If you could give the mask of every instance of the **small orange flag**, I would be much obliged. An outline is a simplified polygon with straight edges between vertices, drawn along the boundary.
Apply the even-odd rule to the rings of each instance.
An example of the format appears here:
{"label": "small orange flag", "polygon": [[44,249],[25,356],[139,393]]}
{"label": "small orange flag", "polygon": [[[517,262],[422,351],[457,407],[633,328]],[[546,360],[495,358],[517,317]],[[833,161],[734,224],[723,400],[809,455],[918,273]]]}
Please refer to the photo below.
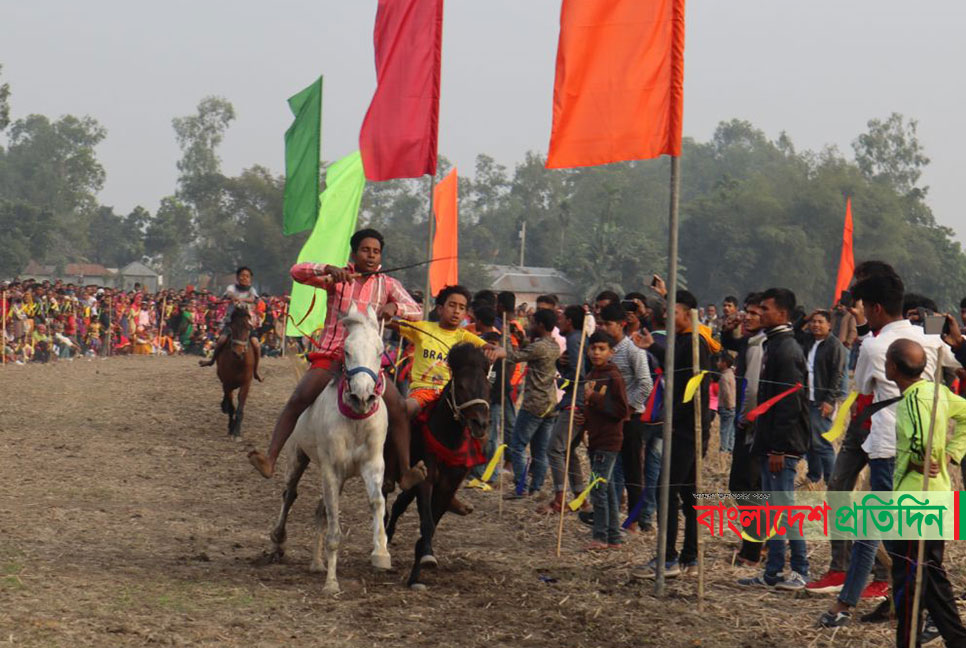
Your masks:
{"label": "small orange flag", "polygon": [[432,258],[442,260],[432,262],[430,270],[431,292],[435,295],[446,286],[458,284],[458,179],[456,167],[435,186],[433,195],[435,220],[435,232],[433,242]]}
{"label": "small orange flag", "polygon": [[546,168],[566,168],[597,165],[627,160],[655,158],[663,154],[678,156],[681,150],[684,62],[684,0],[563,0],[553,103],[553,123]]}
{"label": "small orange flag", "polygon": [[845,221],[844,226],[840,262],[837,277],[833,304],[838,302],[843,291],[847,290],[853,276],[855,266],[853,252],[853,224],[851,204],[850,196],[847,200]]}

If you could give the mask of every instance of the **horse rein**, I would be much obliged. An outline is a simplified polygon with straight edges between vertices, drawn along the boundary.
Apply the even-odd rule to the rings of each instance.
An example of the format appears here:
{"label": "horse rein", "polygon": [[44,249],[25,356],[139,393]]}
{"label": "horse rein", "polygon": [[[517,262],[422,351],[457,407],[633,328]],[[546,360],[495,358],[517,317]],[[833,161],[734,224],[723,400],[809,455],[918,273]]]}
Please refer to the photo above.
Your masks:
{"label": "horse rein", "polygon": [[450,383],[446,396],[447,403],[453,413],[453,419],[458,421],[462,420],[465,425],[467,422],[463,416],[463,410],[476,405],[481,405],[485,407],[488,414],[490,409],[490,403],[484,399],[472,399],[460,404],[456,404],[455,391]]}

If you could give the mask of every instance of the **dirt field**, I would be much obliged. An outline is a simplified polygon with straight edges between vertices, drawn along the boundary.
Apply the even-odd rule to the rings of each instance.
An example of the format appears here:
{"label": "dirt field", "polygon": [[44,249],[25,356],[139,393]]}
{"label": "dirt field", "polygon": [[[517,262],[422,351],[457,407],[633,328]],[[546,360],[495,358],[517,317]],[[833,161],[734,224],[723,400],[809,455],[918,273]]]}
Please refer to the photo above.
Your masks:
{"label": "dirt field", "polygon": [[[833,645],[833,633],[814,627],[828,600],[736,587],[735,579],[751,572],[729,567],[734,542],[717,538],[706,540],[707,592],[702,611],[698,609],[695,576],[670,581],[666,600],[653,598],[653,584],[630,581],[630,568],[654,556],[654,534],[632,538],[623,550],[595,556],[580,552],[590,533],[571,516],[566,522],[563,558],[554,557],[557,518],[537,516],[534,502],[507,501],[500,518],[496,493],[464,492],[477,509],[469,518],[444,517],[436,538],[440,569],[427,574],[428,592],[412,592],[404,587],[416,534],[415,510],[406,515],[391,551],[395,570],[378,574],[369,565],[370,538],[361,480],[347,484],[342,523],[348,533],[338,566],[343,593],[335,598],[322,595],[323,575],[308,573],[318,473],[309,469],[290,520],[288,553],[284,564],[259,566],[280,501],[281,478],[260,479],[244,458],[249,447],[265,445],[274,418],[295,383],[290,360],[263,360],[266,383],[254,386],[245,421],[244,444],[228,441],[215,371],[199,369],[192,358],[126,358],[0,369],[0,644],[43,646],[187,645],[474,646],[795,646],[800,648]],[[835,646],[886,646],[894,642],[890,626],[855,624],[834,635]],[[951,545],[946,552],[957,590],[962,584],[963,549]],[[810,544],[813,575],[825,572],[828,548],[816,541]],[[713,446],[710,471],[720,488],[723,470]],[[874,605],[862,602],[860,613]]]}

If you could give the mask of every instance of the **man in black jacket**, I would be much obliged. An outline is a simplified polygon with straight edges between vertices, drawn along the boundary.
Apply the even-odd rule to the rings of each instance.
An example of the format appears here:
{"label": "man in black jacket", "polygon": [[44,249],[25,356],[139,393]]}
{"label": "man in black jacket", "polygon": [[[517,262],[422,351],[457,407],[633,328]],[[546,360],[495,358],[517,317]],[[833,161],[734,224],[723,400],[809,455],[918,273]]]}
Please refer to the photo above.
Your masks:
{"label": "man in black jacket", "polygon": [[835,451],[831,443],[821,436],[831,428],[836,403],[845,397],[843,377],[845,375],[848,353],[841,341],[831,334],[831,312],[819,309],[813,313],[809,319],[810,338],[805,348],[806,363],[808,371],[807,392],[811,426],[811,447],[807,453],[808,467],[807,479],[813,484],[824,479],[827,485],[831,477],[835,458]]}
{"label": "man in black jacket", "polygon": [[[759,458],[762,468],[761,491],[770,493],[769,503],[778,506],[793,505],[797,464],[809,449],[811,436],[806,392],[800,389],[779,400],[757,418],[752,454]],[[766,335],[757,401],[762,404],[793,386],[805,384],[807,377],[805,357],[789,323],[790,316],[795,311],[796,299],[792,291],[774,287],[762,293],[761,320]],[[793,591],[803,589],[808,579],[808,561],[805,542],[795,525],[788,525],[784,519],[781,523],[786,529],[785,535],[777,535],[766,542],[768,553],[764,573],[755,577],[738,580],[741,585],[773,587]],[[791,575],[784,577],[786,536],[791,548]]]}

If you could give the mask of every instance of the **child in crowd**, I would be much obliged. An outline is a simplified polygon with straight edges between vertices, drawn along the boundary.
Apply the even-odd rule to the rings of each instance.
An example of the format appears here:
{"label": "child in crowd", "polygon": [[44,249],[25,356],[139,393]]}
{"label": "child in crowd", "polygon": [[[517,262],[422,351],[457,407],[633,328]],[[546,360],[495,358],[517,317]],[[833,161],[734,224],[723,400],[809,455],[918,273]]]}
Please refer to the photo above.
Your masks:
{"label": "child in crowd", "polygon": [[733,367],[734,361],[729,352],[724,351],[717,358],[717,368],[719,375],[718,410],[720,431],[720,452],[732,453],[734,446],[735,432],[734,423],[736,403],[736,381]]}
{"label": "child in crowd", "polygon": [[591,479],[602,478],[605,482],[597,484],[591,492],[593,511],[593,540],[586,550],[595,551],[617,548],[621,545],[619,499],[613,477],[615,461],[622,448],[623,426],[630,413],[623,378],[618,368],[611,361],[616,343],[609,334],[597,330],[588,340],[588,353],[591,369],[584,382],[584,413],[591,470]]}

